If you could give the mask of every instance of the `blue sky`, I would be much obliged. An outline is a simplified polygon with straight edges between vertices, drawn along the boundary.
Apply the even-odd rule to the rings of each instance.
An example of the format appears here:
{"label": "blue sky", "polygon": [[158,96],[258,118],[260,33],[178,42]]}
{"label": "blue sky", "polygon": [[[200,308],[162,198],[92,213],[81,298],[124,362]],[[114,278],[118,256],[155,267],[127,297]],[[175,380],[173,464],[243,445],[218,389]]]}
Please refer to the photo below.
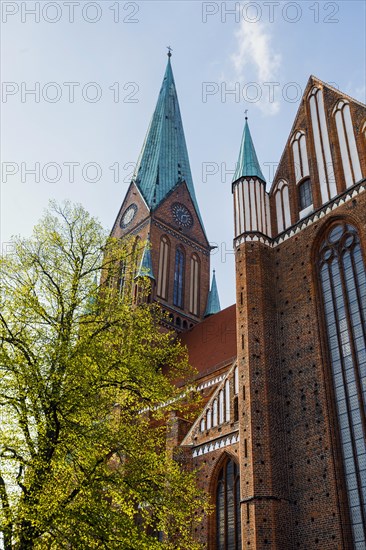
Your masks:
{"label": "blue sky", "polygon": [[[172,62],[197,196],[209,239],[219,246],[211,261],[216,273],[222,306],[226,307],[235,301],[234,265],[232,252],[233,218],[231,175],[238,155],[246,108],[257,154],[269,187],[274,165],[279,160],[309,76],[313,74],[361,101],[365,101],[365,3],[361,1],[327,2],[202,2],[196,1],[80,2],[2,2],[2,47],[1,160],[2,164],[0,238],[3,251],[14,234],[29,235],[50,199],[79,201],[110,230],[124,196],[152,114],[165,69],[167,46],[174,48]],[[37,162],[38,183],[27,169],[35,168]],[[39,90],[39,98],[25,92],[31,89]]]}

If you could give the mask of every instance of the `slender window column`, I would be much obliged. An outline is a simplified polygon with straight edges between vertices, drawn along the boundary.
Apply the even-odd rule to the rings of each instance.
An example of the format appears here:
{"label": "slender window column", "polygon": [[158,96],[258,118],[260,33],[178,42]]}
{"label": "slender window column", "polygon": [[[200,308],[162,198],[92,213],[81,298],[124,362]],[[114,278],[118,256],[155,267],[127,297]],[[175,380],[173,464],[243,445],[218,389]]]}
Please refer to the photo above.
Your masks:
{"label": "slender window column", "polygon": [[225,421],[228,422],[230,421],[230,384],[229,380],[226,380],[225,385]]}
{"label": "slender window column", "polygon": [[241,550],[241,531],[240,508],[240,485],[239,468],[235,461],[228,458],[222,467],[219,474],[216,489],[216,550]]}
{"label": "slender window column", "polygon": [[168,272],[169,262],[170,244],[167,237],[163,236],[160,242],[159,263],[158,274],[157,295],[165,300],[168,298]]}
{"label": "slender window column", "polygon": [[346,485],[348,496],[351,523],[355,550],[364,550],[366,542],[366,420],[365,416],[366,396],[366,272],[358,234],[353,226],[343,223],[335,223],[330,229],[320,248],[319,269],[330,360],[341,444]]}
{"label": "slender window column", "polygon": [[185,258],[183,250],[180,246],[176,250],[175,262],[174,283],[173,300],[174,306],[181,308],[185,307],[184,306],[184,287],[185,265]]}
{"label": "slender window column", "polygon": [[362,179],[361,169],[354,133],[350,110],[350,107],[347,101],[340,100],[337,104],[333,112],[335,118],[340,149],[343,169],[346,185],[347,188]]}
{"label": "slender window column", "polygon": [[190,312],[195,315],[199,315],[199,307],[200,285],[200,268],[199,259],[197,255],[193,254],[191,258],[190,267]]}

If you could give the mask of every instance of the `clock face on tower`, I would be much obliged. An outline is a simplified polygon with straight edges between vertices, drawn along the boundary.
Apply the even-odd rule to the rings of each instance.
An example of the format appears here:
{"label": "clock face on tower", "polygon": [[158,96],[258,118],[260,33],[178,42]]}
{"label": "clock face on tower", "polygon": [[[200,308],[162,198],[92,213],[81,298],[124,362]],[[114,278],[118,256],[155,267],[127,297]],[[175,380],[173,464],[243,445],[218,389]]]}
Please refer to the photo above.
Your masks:
{"label": "clock face on tower", "polygon": [[134,203],[127,208],[121,218],[120,222],[120,226],[123,230],[125,228],[131,223],[135,216],[138,209],[137,205]]}
{"label": "clock face on tower", "polygon": [[186,228],[191,228],[193,224],[193,218],[190,212],[186,206],[181,203],[174,203],[172,206],[172,213],[174,221],[181,226],[182,226]]}

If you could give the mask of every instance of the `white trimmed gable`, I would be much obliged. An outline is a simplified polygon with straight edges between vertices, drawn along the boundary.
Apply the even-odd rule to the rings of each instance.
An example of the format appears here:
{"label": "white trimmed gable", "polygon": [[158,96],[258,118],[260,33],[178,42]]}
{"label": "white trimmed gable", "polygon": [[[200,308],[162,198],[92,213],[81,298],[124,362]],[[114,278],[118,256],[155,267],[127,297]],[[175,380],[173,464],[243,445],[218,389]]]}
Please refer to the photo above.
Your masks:
{"label": "white trimmed gable", "polygon": [[[238,398],[238,374],[236,360],[229,369],[226,374],[221,376],[222,379],[202,411],[193,424],[191,428],[181,444],[183,446],[198,445],[202,442],[206,442],[216,438],[220,435],[220,440],[222,440],[226,430],[232,433],[234,424],[237,419],[237,403],[236,405]],[[220,434],[217,433],[220,428]]]}

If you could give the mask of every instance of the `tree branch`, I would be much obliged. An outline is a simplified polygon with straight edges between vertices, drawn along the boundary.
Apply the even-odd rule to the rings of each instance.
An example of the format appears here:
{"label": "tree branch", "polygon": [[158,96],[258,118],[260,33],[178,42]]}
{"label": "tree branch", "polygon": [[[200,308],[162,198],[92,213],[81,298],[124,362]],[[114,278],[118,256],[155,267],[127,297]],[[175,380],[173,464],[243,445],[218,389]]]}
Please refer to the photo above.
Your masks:
{"label": "tree branch", "polygon": [[4,478],[0,471],[0,499],[2,506],[3,511],[5,518],[5,524],[2,530],[3,534],[4,550],[12,550],[12,534],[13,528],[11,511]]}

